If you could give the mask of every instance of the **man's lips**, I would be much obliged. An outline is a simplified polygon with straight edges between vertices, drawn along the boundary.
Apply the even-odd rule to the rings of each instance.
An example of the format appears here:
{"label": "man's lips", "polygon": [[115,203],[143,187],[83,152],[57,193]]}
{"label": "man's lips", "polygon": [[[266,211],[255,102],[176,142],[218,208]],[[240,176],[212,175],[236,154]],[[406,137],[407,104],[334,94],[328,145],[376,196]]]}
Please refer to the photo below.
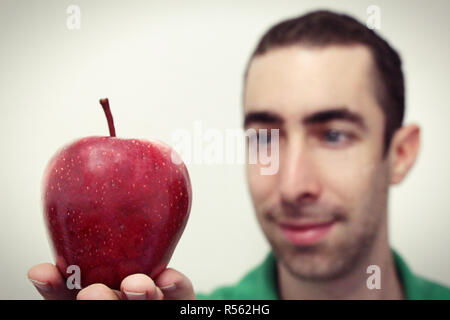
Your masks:
{"label": "man's lips", "polygon": [[332,220],[327,222],[318,222],[296,223],[292,222],[288,223],[279,223],[278,225],[283,235],[287,241],[295,245],[300,246],[312,245],[320,241],[327,235],[334,225],[336,221]]}

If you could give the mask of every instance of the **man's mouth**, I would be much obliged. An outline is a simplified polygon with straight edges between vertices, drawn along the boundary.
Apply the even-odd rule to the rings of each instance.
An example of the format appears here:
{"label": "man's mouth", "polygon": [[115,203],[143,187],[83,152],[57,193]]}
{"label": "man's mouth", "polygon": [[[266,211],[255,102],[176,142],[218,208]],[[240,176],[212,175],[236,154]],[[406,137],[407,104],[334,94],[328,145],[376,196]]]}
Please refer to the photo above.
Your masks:
{"label": "man's mouth", "polygon": [[279,223],[278,225],[283,235],[286,240],[294,245],[299,246],[304,246],[313,245],[323,240],[330,231],[337,221],[334,220],[326,222],[318,222],[296,223]]}

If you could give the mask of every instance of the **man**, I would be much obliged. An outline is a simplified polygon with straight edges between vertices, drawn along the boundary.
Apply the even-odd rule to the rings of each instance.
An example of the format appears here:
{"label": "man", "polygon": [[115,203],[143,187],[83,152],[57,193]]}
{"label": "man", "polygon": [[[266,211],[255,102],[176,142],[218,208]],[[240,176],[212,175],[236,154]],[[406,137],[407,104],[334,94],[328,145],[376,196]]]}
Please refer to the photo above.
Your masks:
{"label": "man", "polygon": [[[247,274],[237,285],[219,288],[209,295],[198,294],[196,298],[230,299],[450,299],[450,289],[413,274],[401,257],[389,244],[387,219],[388,187],[402,181],[414,164],[419,148],[419,127],[415,125],[402,125],[404,112],[404,83],[400,57],[383,39],[351,17],[326,11],[316,11],[295,19],[288,20],[274,26],[263,36],[251,58],[245,75],[244,108],[246,129],[278,129],[279,139],[267,143],[277,143],[279,152],[279,170],[273,175],[261,175],[261,163],[247,165],[247,175],[250,192],[259,223],[273,250],[262,264]],[[142,274],[132,275],[123,280],[120,291],[114,291],[101,284],[94,284],[76,293],[66,289],[64,280],[54,265],[42,264],[32,268],[28,275],[41,294],[48,299],[70,298],[87,299],[192,299],[196,297],[191,282],[182,274],[169,268],[153,280]],[[375,270],[379,282],[374,288],[369,284],[367,270]]]}

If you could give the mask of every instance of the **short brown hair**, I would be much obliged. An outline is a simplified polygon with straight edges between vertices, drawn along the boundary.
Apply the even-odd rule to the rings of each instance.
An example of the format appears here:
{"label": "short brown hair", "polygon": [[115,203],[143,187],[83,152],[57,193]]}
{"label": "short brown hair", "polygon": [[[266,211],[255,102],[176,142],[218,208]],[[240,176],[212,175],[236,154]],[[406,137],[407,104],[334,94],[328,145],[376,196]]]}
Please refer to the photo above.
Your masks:
{"label": "short brown hair", "polygon": [[245,79],[251,61],[254,57],[262,55],[272,49],[294,45],[320,46],[362,44],[369,48],[373,57],[376,69],[376,96],[385,116],[384,145],[384,156],[388,150],[392,137],[396,130],[402,126],[405,108],[404,81],[401,59],[398,53],[382,38],[373,31],[355,19],[347,15],[324,10],[319,10],[294,18],[283,21],[271,27],[261,38],[252,55],[245,74]]}

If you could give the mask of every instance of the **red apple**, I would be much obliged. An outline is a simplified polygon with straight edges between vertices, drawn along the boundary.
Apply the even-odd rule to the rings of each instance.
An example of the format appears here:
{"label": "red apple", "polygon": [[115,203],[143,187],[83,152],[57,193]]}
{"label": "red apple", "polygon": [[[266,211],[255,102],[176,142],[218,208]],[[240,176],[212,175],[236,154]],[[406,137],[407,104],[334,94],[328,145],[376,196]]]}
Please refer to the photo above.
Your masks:
{"label": "red apple", "polygon": [[43,181],[43,203],[44,215],[56,261],[57,266],[62,274],[68,276],[65,271],[70,264],[80,266],[82,288],[93,283],[101,283],[118,290],[122,279],[131,274],[144,273],[153,278],[165,269],[182,234],[188,219],[192,200],[190,179],[185,165],[180,161],[173,162],[171,155],[174,151],[168,146],[160,142],[137,139],[123,139],[115,137],[114,126],[107,99],[100,100],[108,120],[110,135],[105,137],[95,136],[77,140],[60,149],[47,166]]}

